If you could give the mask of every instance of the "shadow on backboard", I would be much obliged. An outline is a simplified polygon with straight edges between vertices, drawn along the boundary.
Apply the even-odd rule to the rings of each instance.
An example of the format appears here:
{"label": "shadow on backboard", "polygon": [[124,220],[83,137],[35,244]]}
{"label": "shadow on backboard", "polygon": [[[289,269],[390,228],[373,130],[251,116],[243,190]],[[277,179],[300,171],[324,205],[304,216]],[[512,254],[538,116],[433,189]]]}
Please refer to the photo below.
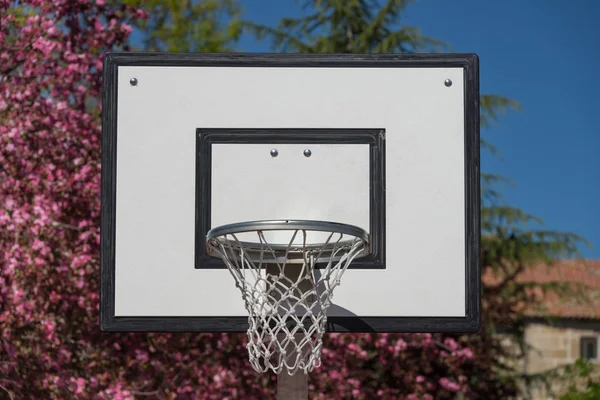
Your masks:
{"label": "shadow on backboard", "polygon": [[[346,331],[353,332],[376,332],[373,328],[362,320],[359,316],[346,308],[336,304],[332,300],[332,302],[327,311],[328,316],[326,330],[328,332],[342,332]],[[321,277],[321,270],[315,268],[314,272],[316,282],[320,281]],[[322,293],[322,290],[319,291],[319,297]],[[323,286],[319,285],[318,287],[320,288]],[[334,317],[330,315],[336,315]]]}

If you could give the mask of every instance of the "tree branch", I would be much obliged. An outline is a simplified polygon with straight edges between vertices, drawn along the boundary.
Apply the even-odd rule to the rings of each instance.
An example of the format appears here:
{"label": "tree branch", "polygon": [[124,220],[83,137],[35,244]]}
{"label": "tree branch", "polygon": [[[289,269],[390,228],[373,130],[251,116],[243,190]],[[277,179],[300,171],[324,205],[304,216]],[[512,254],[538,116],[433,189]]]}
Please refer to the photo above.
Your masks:
{"label": "tree branch", "polygon": [[159,395],[159,391],[158,390],[150,391],[137,391],[133,390],[132,389],[131,394],[135,395],[144,396],[151,396],[155,395],[157,396]]}
{"label": "tree branch", "polygon": [[9,397],[10,400],[14,400],[14,397],[11,391],[10,391],[4,386],[0,384],[0,389],[1,389],[5,392],[6,392]]}

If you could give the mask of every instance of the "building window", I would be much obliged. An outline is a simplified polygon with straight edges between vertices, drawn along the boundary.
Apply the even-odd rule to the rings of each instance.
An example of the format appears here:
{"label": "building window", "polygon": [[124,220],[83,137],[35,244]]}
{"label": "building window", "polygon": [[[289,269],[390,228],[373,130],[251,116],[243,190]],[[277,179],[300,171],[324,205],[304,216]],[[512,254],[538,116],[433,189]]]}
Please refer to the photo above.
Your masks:
{"label": "building window", "polygon": [[580,357],[589,360],[593,360],[597,359],[597,343],[598,345],[597,337],[582,337],[580,340]]}

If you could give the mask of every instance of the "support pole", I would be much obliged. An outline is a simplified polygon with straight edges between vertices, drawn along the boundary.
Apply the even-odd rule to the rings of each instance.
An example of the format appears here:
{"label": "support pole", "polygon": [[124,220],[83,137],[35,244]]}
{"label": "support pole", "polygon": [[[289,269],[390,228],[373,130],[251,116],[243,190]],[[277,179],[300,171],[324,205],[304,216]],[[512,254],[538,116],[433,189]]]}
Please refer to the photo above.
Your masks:
{"label": "support pole", "polygon": [[[308,375],[301,371],[296,371],[295,375],[290,375],[285,368],[277,376],[277,400],[308,400]],[[300,279],[300,274],[301,266],[286,264],[285,275],[293,282],[297,282],[298,286],[299,296],[312,288],[312,283],[306,279]],[[278,275],[282,272],[276,265],[268,265],[266,269],[267,274]],[[296,334],[296,342],[301,341],[304,337],[300,334]],[[290,344],[289,351],[291,353],[295,353],[295,348],[294,344]],[[275,292],[271,296],[276,297]],[[295,354],[291,355],[295,358]],[[309,298],[307,301],[311,301]]]}
{"label": "support pole", "polygon": [[282,371],[277,378],[277,400],[308,400],[308,375],[301,371],[297,371],[295,374],[290,376],[286,371]]}

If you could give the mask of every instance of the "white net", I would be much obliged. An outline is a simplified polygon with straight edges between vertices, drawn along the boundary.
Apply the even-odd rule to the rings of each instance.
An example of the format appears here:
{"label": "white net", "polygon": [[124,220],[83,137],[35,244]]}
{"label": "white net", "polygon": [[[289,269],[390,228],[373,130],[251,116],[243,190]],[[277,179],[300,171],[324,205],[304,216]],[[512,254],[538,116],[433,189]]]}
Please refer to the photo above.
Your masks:
{"label": "white net", "polygon": [[327,319],[326,312],[331,303],[333,291],[340,283],[341,277],[353,260],[366,252],[367,244],[364,238],[346,234],[338,232],[329,232],[326,241],[318,245],[308,244],[311,231],[306,229],[293,229],[289,231],[289,241],[287,245],[268,244],[262,229],[251,232],[258,238],[255,242],[239,241],[237,233],[229,233],[207,239],[208,254],[220,256],[235,279],[236,285],[241,291],[249,315],[248,342],[247,346],[251,365],[257,372],[262,373],[270,369],[278,374],[284,370],[291,375],[300,369],[306,374],[320,365],[322,341]]}

